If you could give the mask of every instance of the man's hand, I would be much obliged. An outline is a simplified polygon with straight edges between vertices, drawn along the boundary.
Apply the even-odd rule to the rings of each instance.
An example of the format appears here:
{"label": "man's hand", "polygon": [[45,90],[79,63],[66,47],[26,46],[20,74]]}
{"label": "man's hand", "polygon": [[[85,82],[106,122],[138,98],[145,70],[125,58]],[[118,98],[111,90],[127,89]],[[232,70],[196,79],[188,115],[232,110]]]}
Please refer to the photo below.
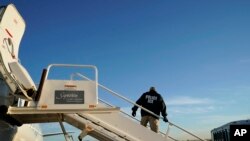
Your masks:
{"label": "man's hand", "polygon": [[132,116],[135,117],[136,115],[136,111],[132,111]]}
{"label": "man's hand", "polygon": [[163,121],[166,122],[168,122],[168,120],[166,116],[164,118],[163,116]]}

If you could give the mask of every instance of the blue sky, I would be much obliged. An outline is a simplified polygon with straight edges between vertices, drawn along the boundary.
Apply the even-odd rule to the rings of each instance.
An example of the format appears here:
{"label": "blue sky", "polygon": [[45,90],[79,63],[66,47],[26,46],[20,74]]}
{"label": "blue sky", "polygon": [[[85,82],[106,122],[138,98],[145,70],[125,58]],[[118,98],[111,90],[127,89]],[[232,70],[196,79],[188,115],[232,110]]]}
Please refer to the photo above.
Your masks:
{"label": "blue sky", "polygon": [[[210,138],[210,130],[221,125],[234,120],[250,119],[250,106],[249,102],[250,96],[250,25],[250,1],[246,0],[231,1],[215,0],[159,0],[155,1],[143,0],[75,0],[71,1],[65,0],[44,0],[40,1],[14,0],[2,0],[0,4],[14,3],[19,10],[26,22],[26,31],[21,44],[19,55],[21,62],[26,68],[35,82],[39,82],[41,74],[43,68],[52,63],[89,64],[96,65],[99,70],[99,82],[134,101],[151,86],[155,86],[158,91],[164,98],[168,107],[169,120],[191,131],[204,138]],[[129,110],[132,105],[126,104],[119,104],[116,100],[107,99],[114,104]]]}

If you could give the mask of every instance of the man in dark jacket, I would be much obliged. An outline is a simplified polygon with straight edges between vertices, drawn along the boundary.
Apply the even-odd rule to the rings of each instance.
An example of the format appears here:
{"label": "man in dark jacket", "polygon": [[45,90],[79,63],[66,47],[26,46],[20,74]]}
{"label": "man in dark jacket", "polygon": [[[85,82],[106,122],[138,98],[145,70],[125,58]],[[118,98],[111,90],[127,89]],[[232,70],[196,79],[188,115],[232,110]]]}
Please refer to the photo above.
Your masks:
{"label": "man in dark jacket", "polygon": [[[149,122],[151,130],[157,133],[159,132],[159,120],[160,112],[163,117],[163,121],[168,122],[166,110],[166,106],[164,101],[161,95],[157,93],[157,92],[154,87],[151,87],[149,91],[142,94],[142,95],[135,103],[143,107],[159,116],[157,117],[142,109],[141,110],[141,125],[145,126],[146,127],[148,122]],[[136,117],[136,112],[138,108],[139,107],[135,105],[132,109],[132,116]]]}

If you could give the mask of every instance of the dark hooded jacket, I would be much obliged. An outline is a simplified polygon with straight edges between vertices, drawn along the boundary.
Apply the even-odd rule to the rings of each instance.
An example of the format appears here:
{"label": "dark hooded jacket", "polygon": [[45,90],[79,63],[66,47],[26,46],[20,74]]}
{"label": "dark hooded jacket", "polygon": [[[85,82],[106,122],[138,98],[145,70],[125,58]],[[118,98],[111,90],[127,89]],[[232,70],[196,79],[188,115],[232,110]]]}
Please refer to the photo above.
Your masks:
{"label": "dark hooded jacket", "polygon": [[[164,101],[161,95],[159,94],[154,90],[150,90],[149,92],[145,92],[135,103],[151,111],[157,115],[160,116],[160,112],[164,118],[165,117],[167,116],[166,110],[166,106]],[[141,110],[141,116],[152,116],[158,119],[160,119],[159,118],[147,112],[142,109]],[[132,109],[133,111],[137,111],[138,107],[138,106],[135,105]]]}

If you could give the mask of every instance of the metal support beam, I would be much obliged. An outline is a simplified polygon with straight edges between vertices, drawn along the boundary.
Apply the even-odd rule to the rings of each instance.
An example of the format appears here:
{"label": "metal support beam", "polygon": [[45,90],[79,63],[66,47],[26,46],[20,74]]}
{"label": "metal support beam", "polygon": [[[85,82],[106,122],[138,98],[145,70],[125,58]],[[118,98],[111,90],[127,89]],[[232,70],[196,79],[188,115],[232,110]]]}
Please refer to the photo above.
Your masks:
{"label": "metal support beam", "polygon": [[60,126],[64,135],[66,141],[70,141],[70,139],[68,133],[66,131],[62,121],[63,121],[63,117],[62,114],[58,114],[58,118]]}

